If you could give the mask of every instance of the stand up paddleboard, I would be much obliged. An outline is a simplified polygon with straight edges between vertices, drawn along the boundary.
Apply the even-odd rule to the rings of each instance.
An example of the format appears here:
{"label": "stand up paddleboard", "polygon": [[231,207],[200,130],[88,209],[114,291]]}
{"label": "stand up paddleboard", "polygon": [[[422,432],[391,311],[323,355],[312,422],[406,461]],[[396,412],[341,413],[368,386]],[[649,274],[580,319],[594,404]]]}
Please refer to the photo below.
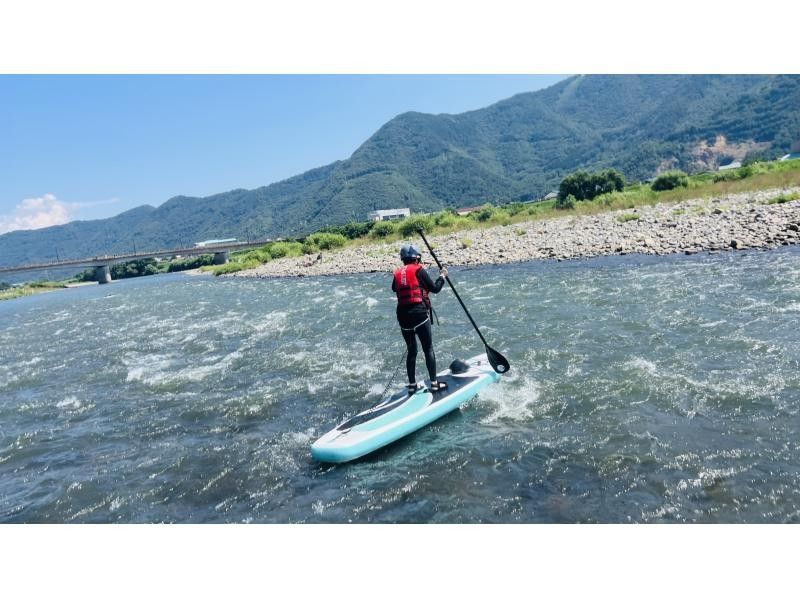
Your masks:
{"label": "stand up paddleboard", "polygon": [[405,388],[371,408],[352,417],[321,437],[311,445],[311,454],[317,461],[339,463],[356,459],[403,437],[421,428],[446,414],[474,396],[487,385],[500,379],[501,375],[493,370],[485,354],[464,361],[468,367],[463,372],[455,373],[449,369],[438,374],[438,380],[446,382],[449,388],[433,393],[425,385],[410,396]]}

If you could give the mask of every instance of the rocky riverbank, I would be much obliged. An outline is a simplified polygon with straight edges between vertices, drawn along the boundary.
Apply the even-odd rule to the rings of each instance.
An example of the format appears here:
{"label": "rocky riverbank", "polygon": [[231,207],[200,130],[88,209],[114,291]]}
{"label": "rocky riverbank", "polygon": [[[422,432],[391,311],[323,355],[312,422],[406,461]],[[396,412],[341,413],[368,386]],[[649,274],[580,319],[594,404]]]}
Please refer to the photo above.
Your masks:
{"label": "rocky riverbank", "polygon": [[[704,198],[584,216],[571,215],[492,228],[461,231],[429,238],[442,262],[448,266],[496,264],[542,259],[560,260],[633,253],[660,255],[680,253],[691,254],[706,251],[737,250],[754,248],[765,249],[800,243],[800,200],[769,204],[770,198],[800,192],[800,187],[789,188],[738,194],[716,198]],[[230,274],[239,277],[305,276],[390,271],[397,266],[399,249],[403,242],[399,241],[323,253],[320,258],[313,256],[275,260],[253,269]]]}

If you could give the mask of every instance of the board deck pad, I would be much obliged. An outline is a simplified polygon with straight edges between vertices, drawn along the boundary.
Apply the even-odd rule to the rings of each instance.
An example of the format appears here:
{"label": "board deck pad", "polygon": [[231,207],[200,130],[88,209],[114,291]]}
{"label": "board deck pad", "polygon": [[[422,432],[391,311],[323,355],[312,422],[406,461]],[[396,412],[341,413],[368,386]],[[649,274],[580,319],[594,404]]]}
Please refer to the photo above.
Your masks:
{"label": "board deck pad", "polygon": [[[382,401],[368,411],[359,414],[349,419],[336,428],[339,431],[346,431],[356,426],[377,418],[395,409],[399,408],[415,395],[409,395],[405,389],[394,394],[386,400]],[[444,382],[449,386],[445,390],[432,393],[432,402],[440,401],[448,397],[463,387],[470,382],[477,378],[473,376],[469,377],[446,375],[437,377],[437,379]]]}
{"label": "board deck pad", "polygon": [[446,414],[477,394],[485,386],[500,379],[500,375],[493,370],[483,355],[466,360],[468,370],[453,374],[449,369],[437,374],[437,380],[447,382],[448,388],[442,391],[432,392],[425,385],[410,396],[405,388],[393,393],[390,397],[346,420],[312,444],[311,450],[313,458],[325,462],[345,462],[362,456],[407,435]]}

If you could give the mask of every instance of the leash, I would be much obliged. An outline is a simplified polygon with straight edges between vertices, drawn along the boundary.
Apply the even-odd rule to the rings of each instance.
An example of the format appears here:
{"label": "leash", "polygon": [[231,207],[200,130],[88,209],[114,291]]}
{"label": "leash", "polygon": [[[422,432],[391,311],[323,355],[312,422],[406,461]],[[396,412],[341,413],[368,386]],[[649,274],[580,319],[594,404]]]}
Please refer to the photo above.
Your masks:
{"label": "leash", "polygon": [[400,361],[397,366],[391,378],[385,387],[381,394],[381,398],[379,404],[385,400],[387,393],[392,385],[393,385],[399,371],[404,364],[407,354],[408,350],[406,349],[403,354]]}

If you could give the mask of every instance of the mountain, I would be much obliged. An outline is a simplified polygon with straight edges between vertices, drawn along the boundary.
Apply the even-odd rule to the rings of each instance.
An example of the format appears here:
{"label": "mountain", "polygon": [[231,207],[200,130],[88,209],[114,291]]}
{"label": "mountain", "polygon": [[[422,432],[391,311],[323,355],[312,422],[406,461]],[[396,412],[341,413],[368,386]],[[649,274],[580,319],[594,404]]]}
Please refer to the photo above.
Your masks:
{"label": "mountain", "polygon": [[15,231],[0,236],[0,265],[23,263],[69,257],[132,251],[135,242],[137,250],[185,245],[207,238],[236,237],[240,239],[300,235],[328,224],[365,219],[371,210],[407,206],[416,212],[491,202],[498,203],[540,197],[556,187],[563,176],[577,169],[618,168],[630,180],[643,180],[671,167],[691,171],[714,169],[720,164],[754,154],[774,157],[787,152],[800,137],[800,75],[596,75],[572,77],[544,90],[517,95],[480,110],[455,115],[406,112],[389,121],[359,147],[350,158],[317,168],[280,182],[251,190],[239,189],[207,197],[174,197],[156,208],[146,205],[105,220],[75,222],[36,231]]}

